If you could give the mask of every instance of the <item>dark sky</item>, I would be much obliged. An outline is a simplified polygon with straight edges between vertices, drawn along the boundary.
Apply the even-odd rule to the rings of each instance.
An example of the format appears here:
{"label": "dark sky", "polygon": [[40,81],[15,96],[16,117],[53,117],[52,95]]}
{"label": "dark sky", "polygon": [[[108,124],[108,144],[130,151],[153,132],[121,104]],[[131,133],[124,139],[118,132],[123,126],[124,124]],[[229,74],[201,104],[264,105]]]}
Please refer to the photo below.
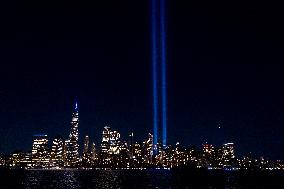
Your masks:
{"label": "dark sky", "polygon": [[[52,139],[57,133],[67,137],[69,131],[74,98],[78,98],[80,113],[80,138],[87,134],[97,143],[101,140],[101,133],[104,125],[108,125],[122,132],[122,137],[126,138],[128,132],[134,132],[137,140],[141,140],[147,137],[147,133],[152,131],[151,51],[149,1],[141,0],[114,0],[89,2],[85,1],[52,1],[20,1],[9,4],[10,9],[2,13],[0,37],[0,152],[10,152],[17,149],[31,150],[32,134],[45,133]],[[283,31],[283,12],[278,4],[263,4],[247,1],[222,2],[216,1],[179,1],[173,0],[168,2],[167,23],[168,55],[168,87],[169,143],[178,141],[185,145],[193,144],[199,146],[205,142],[220,145],[225,142],[235,142],[238,156],[251,152],[257,156],[263,156],[275,159],[284,159],[284,118],[283,114],[284,96],[283,84],[284,80]]]}

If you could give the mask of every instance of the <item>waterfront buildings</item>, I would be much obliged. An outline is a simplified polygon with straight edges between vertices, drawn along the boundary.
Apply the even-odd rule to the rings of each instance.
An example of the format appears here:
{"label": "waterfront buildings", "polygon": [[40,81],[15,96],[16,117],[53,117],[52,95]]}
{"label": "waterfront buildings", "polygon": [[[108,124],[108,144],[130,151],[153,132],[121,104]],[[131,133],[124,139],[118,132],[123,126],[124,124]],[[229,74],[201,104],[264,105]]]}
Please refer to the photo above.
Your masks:
{"label": "waterfront buildings", "polygon": [[[265,158],[255,159],[250,155],[246,156],[241,159],[237,159],[235,153],[235,147],[233,142],[226,143],[218,147],[207,143],[203,144],[200,149],[194,146],[185,147],[178,142],[174,145],[170,145],[164,146],[161,140],[154,144],[154,136],[150,132],[142,142],[134,141],[134,133],[129,134],[127,140],[123,140],[119,131],[115,130],[108,126],[105,126],[102,131],[100,148],[96,148],[95,144],[87,134],[84,138],[79,137],[79,117],[78,106],[76,102],[72,115],[71,127],[69,135],[66,140],[61,136],[56,136],[52,141],[52,143],[49,147],[47,135],[43,134],[34,135],[32,145],[31,152],[22,152],[20,151],[14,152],[7,156],[0,155],[0,167],[6,166],[12,168],[42,168],[47,169],[54,168],[58,169],[65,168],[84,168],[82,169],[96,168],[172,168],[180,166],[186,166],[196,168],[221,169],[231,170],[246,169],[283,169],[284,167],[281,161],[274,162]],[[83,142],[82,149],[79,148],[80,138]]]}

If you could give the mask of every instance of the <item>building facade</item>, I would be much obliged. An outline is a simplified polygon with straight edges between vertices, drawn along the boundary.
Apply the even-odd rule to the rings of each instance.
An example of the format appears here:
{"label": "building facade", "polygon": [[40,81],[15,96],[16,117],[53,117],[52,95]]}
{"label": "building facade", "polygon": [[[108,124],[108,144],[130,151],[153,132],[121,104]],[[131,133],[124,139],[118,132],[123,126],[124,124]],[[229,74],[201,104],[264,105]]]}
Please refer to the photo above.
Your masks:
{"label": "building facade", "polygon": [[65,141],[65,166],[68,167],[77,167],[79,164],[80,159],[79,154],[79,142],[78,144],[79,136],[78,128],[79,126],[79,117],[78,106],[76,102],[75,105],[75,106],[73,114],[72,113],[71,130],[69,136],[70,137],[66,140]]}

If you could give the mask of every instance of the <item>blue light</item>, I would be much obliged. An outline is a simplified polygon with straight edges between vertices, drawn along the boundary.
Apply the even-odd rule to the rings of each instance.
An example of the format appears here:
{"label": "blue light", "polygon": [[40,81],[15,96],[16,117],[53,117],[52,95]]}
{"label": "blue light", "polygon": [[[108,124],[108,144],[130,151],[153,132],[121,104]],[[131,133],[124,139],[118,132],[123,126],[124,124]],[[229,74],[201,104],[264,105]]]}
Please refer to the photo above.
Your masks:
{"label": "blue light", "polygon": [[47,137],[47,135],[45,134],[35,134],[34,137]]}
{"label": "blue light", "polygon": [[161,45],[161,52],[162,80],[162,128],[163,146],[165,147],[167,143],[167,71],[166,52],[166,35],[165,16],[165,0],[161,0],[160,9],[160,25],[161,41],[160,39]]}
{"label": "blue light", "polygon": [[156,145],[158,141],[157,142],[158,134],[158,87],[157,68],[158,61],[157,58],[157,15],[157,2],[156,0],[152,0],[152,10],[151,14],[152,28],[152,65],[153,93],[153,144]]}
{"label": "blue light", "polygon": [[167,141],[167,68],[166,53],[167,49],[166,44],[166,31],[165,8],[166,0],[151,0],[151,14],[152,40],[152,71],[153,93],[153,135],[154,153],[156,152],[156,148],[158,141],[159,131],[162,131],[162,143],[163,147],[166,147]]}
{"label": "blue light", "polygon": [[78,104],[76,98],[75,101],[75,106],[74,110],[77,111],[78,109]]}

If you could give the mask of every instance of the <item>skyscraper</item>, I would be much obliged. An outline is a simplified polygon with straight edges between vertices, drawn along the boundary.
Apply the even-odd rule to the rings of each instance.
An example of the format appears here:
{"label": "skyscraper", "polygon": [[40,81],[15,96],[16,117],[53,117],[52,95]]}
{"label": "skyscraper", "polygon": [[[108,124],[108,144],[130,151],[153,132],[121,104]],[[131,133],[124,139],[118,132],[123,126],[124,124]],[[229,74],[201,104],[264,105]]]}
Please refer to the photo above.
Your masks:
{"label": "skyscraper", "polygon": [[51,151],[51,157],[52,163],[54,166],[58,166],[59,167],[63,166],[64,158],[64,141],[62,137],[60,136],[58,136],[54,138]]}
{"label": "skyscraper", "polygon": [[130,153],[128,153],[130,158],[132,158],[133,154],[133,131],[130,135],[129,133],[128,147],[128,152]]}
{"label": "skyscraper", "polygon": [[78,141],[79,137],[78,128],[79,124],[79,120],[78,105],[76,101],[75,106],[72,116],[71,126],[71,130],[69,136],[69,137],[65,142],[65,151],[66,149],[65,158],[65,166],[70,167],[74,167],[78,166],[79,160],[79,146]]}
{"label": "skyscraper", "polygon": [[50,162],[50,154],[48,150],[48,142],[47,135],[34,135],[32,150],[32,163],[33,167],[45,167],[49,166]]}
{"label": "skyscraper", "polygon": [[223,143],[222,151],[222,155],[223,165],[226,166],[231,166],[235,157],[234,148],[234,143],[225,143],[224,145]]}
{"label": "skyscraper", "polygon": [[110,146],[109,148],[110,145],[109,144],[110,134],[111,130],[110,132],[110,127],[106,126],[105,125],[102,135],[102,140],[101,147],[101,151],[103,154],[107,154],[109,150]]}
{"label": "skyscraper", "polygon": [[153,149],[153,135],[150,133],[148,133],[148,136],[147,141],[146,139],[143,143],[143,152],[144,158],[143,158],[146,164],[147,163],[152,163]]}
{"label": "skyscraper", "polygon": [[103,132],[102,140],[101,149],[103,153],[114,154],[119,154],[120,150],[120,133],[116,131],[112,131],[109,126],[105,126]]}
{"label": "skyscraper", "polygon": [[90,136],[86,135],[84,141],[84,146],[82,158],[82,164],[84,167],[88,167],[91,166],[92,162],[93,162],[92,159],[91,153],[89,149],[89,137]]}
{"label": "skyscraper", "polygon": [[97,159],[97,154],[96,149],[94,141],[92,144],[91,151],[91,158],[93,162],[94,164]]}

